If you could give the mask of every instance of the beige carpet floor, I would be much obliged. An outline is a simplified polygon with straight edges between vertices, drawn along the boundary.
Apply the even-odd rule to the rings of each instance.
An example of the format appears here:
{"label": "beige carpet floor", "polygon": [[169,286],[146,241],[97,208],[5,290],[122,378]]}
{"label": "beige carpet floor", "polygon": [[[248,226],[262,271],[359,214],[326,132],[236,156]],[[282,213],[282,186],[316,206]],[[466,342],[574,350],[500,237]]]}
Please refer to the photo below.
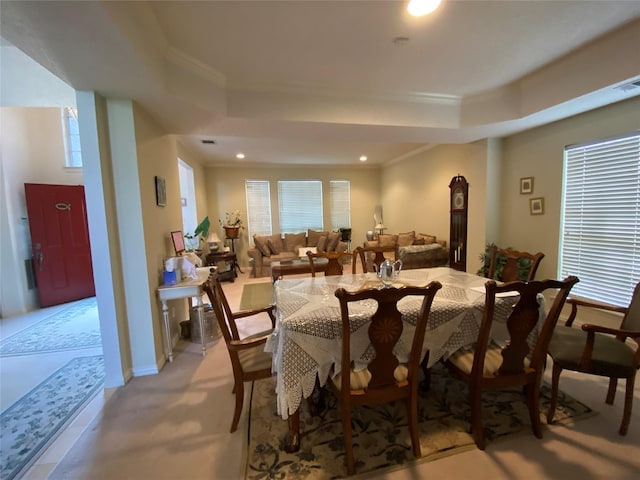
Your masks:
{"label": "beige carpet floor", "polygon": [[[206,357],[201,357],[197,343],[181,342],[177,345],[175,362],[166,365],[158,375],[135,378],[114,393],[94,420],[48,478],[55,480],[120,479],[242,479],[247,431],[248,392],[238,431],[232,434],[228,432],[233,410],[232,375],[225,345],[218,341],[210,345]],[[542,441],[525,432],[505,442],[494,442],[484,451],[473,449],[453,456],[394,472],[367,478],[402,479],[425,478],[468,479],[553,479],[557,478],[604,479],[638,479],[640,473],[640,387],[635,392],[635,408],[629,433],[625,438],[617,434],[621,414],[623,387],[619,387],[616,406],[605,405],[607,380],[566,372],[561,377],[561,388],[599,413],[572,425],[553,425],[545,427]],[[233,283],[225,283],[224,288],[234,309],[240,302],[245,275]],[[256,323],[249,318],[240,325],[244,334],[267,328],[270,322],[266,316]],[[254,283],[264,283],[266,279],[250,279]]]}

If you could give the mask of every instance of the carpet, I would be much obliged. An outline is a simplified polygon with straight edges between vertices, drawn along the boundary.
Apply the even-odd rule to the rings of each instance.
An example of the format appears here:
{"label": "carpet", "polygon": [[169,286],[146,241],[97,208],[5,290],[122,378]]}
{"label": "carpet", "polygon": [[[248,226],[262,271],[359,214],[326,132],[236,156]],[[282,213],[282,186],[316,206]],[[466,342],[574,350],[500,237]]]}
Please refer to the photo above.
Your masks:
{"label": "carpet", "polygon": [[[414,463],[429,461],[476,448],[470,433],[468,394],[467,385],[455,378],[442,365],[438,364],[432,369],[432,380],[430,392],[420,395],[419,414],[422,458],[418,460],[413,456],[406,418],[406,409],[403,402],[353,409],[353,444],[357,475],[377,474],[406,467]],[[316,480],[346,477],[341,419],[334,395],[325,391],[326,407],[316,418],[309,415],[304,401],[301,413],[301,450],[289,455],[280,448],[287,430],[287,423],[276,415],[275,378],[254,382],[251,399],[248,454],[244,479],[295,478]],[[486,442],[488,446],[499,439],[521,432],[532,435],[528,414],[521,388],[483,392],[483,416]],[[568,423],[593,413],[590,408],[560,391],[554,423]],[[544,384],[541,397],[541,412],[546,412],[550,391],[549,385]]]}
{"label": "carpet", "polygon": [[244,284],[240,305],[240,310],[250,310],[256,308],[261,308],[267,305],[271,305],[273,302],[273,285],[271,282],[265,283]]}
{"label": "carpet", "polygon": [[77,357],[65,365],[7,409],[0,416],[0,480],[12,480],[33,462],[40,451],[49,444],[62,429],[68,424],[104,383],[104,368],[102,356]]}
{"label": "carpet", "polygon": [[50,352],[83,348],[97,347],[102,346],[97,305],[95,296],[74,302],[66,308],[1,341],[0,346],[0,356],[8,356]]}

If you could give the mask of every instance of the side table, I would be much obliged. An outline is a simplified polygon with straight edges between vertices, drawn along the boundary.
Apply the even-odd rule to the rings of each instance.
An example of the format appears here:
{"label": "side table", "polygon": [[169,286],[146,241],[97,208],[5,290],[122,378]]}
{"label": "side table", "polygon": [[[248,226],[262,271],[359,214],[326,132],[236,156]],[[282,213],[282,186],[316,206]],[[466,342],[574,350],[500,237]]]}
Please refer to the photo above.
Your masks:
{"label": "side table", "polygon": [[225,268],[218,268],[218,278],[222,281],[229,281],[234,282],[237,275],[236,269],[237,259],[235,252],[216,252],[214,253],[208,253],[205,260],[207,266],[217,266],[220,262],[224,263]]}

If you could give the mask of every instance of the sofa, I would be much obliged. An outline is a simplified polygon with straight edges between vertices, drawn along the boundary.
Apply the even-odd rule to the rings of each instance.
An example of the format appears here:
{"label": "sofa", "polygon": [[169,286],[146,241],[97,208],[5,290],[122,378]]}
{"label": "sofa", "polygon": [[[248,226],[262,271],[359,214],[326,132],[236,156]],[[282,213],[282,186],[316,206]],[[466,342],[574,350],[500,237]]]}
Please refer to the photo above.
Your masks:
{"label": "sofa", "polygon": [[305,255],[305,250],[299,250],[307,247],[314,248],[319,252],[330,251],[347,251],[347,243],[341,240],[341,232],[318,231],[310,229],[306,232],[296,233],[287,233],[283,236],[279,233],[266,236],[253,235],[254,246],[249,248],[247,253],[252,262],[251,277],[262,277],[271,276],[271,263],[275,261],[290,260]]}
{"label": "sofa", "polygon": [[[390,254],[392,260],[402,260],[402,269],[410,269],[427,268],[443,266],[447,266],[449,261],[449,250],[448,252],[446,241],[437,241],[436,236],[412,231],[396,234],[380,234],[377,239],[365,242],[365,246],[391,246],[395,247],[395,254]],[[368,270],[371,266],[372,258],[367,258]]]}

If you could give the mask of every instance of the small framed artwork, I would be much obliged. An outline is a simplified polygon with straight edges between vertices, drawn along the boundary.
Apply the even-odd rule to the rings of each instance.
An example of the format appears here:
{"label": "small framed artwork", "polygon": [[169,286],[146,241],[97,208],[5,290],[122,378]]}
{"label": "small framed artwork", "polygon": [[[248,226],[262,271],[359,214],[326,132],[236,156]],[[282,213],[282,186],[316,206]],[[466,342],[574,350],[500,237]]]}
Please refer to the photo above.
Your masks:
{"label": "small framed artwork", "polygon": [[520,194],[529,194],[533,193],[533,189],[534,179],[533,177],[525,177],[520,179]]}
{"label": "small framed artwork", "polygon": [[166,189],[165,178],[160,176],[155,176],[156,197],[156,201],[158,206],[166,206]]}
{"label": "small framed artwork", "polygon": [[530,214],[533,215],[540,215],[544,214],[544,198],[542,197],[538,197],[536,198],[531,198],[530,201]]}

